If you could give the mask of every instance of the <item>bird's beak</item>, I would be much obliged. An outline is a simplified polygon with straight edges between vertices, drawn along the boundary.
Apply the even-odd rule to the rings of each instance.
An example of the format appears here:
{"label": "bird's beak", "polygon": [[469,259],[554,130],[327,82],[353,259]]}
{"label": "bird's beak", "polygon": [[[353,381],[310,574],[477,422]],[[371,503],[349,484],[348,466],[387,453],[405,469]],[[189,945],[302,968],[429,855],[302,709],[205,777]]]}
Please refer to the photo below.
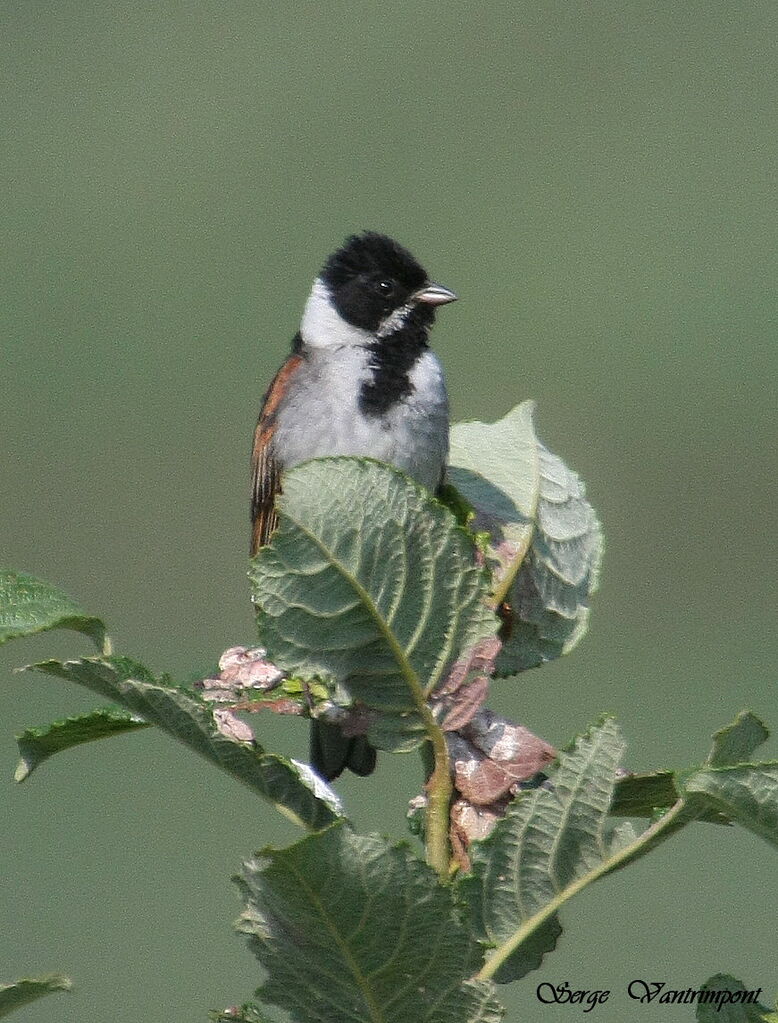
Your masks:
{"label": "bird's beak", "polygon": [[412,298],[415,302],[425,303],[429,305],[436,306],[446,304],[456,300],[457,296],[454,292],[440,284],[429,282],[413,295]]}

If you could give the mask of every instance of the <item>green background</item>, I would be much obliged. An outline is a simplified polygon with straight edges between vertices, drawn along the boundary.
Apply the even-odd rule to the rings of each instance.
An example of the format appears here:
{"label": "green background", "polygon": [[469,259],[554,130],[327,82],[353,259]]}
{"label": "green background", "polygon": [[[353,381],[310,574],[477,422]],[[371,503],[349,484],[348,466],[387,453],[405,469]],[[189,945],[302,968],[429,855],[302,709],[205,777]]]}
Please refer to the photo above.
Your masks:
{"label": "green background", "polygon": [[[559,745],[606,709],[617,713],[630,743],[629,767],[683,766],[704,756],[711,732],[748,706],[777,728],[775,598],[775,430],[777,8],[774,2],[409,3],[257,3],[6,0],[1,9],[2,325],[2,562],[54,581],[107,620],[118,649],[181,678],[209,668],[223,648],[252,638],[246,567],[248,449],[259,401],[294,332],[312,278],[324,257],[351,231],[369,227],[395,235],[462,301],[441,311],[432,339],[446,366],[455,419],[496,419],[522,398],[535,397],[542,440],[581,473],[604,524],[608,546],[590,634],[571,657],[523,676],[520,688],[494,686],[491,703]],[[78,988],[25,1010],[28,1020],[192,1023],[214,1007],[246,999],[260,980],[259,967],[229,926],[239,907],[228,878],[252,849],[297,838],[291,825],[184,749],[146,732],[66,754],[15,789],[13,731],[94,705],[87,693],[10,669],[43,656],[87,652],[80,637],[62,635],[14,644],[2,651],[1,979],[62,968]],[[775,953],[776,857],[750,834],[699,827],[581,896],[564,912],[565,935],[540,972],[502,992],[512,1020],[570,1020],[580,1009],[538,1005],[537,982],[613,990],[592,1016],[602,1021],[692,1019],[690,1008],[632,1005],[624,990],[633,977],[694,987],[719,969],[778,994]],[[402,834],[405,800],[420,787],[415,757],[383,757],[375,778],[338,784],[361,827]],[[268,742],[301,755],[307,742],[302,724],[257,721]]]}

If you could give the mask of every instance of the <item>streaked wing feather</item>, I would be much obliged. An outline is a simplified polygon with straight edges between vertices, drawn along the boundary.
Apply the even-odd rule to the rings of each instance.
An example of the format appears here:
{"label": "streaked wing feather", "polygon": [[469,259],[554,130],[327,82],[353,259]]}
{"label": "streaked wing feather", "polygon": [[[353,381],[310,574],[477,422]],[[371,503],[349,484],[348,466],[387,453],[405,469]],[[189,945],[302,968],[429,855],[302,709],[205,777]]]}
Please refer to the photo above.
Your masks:
{"label": "streaked wing feather", "polygon": [[278,520],[275,508],[275,498],[281,490],[281,477],[283,467],[273,453],[272,442],[277,423],[277,413],[292,378],[305,360],[301,354],[293,354],[287,359],[272,382],[265,397],[255,432],[251,463],[252,476],[251,507],[252,532],[251,555],[255,555],[260,547],[267,544]]}

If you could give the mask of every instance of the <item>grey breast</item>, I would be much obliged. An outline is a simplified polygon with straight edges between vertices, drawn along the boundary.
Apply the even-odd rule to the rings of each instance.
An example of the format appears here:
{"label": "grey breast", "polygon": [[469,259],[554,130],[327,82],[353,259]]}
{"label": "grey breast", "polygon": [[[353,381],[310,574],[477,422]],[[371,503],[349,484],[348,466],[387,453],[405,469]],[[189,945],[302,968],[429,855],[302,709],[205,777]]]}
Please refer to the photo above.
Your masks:
{"label": "grey breast", "polygon": [[366,416],[359,407],[359,395],[362,383],[369,375],[368,354],[363,348],[350,347],[334,351],[314,351],[309,353],[305,366],[296,374],[286,402],[280,411],[272,444],[274,455],[285,469],[311,458],[338,455],[366,455],[395,465],[434,491],[441,479],[448,451],[448,401],[440,363],[431,351],[424,352],[410,372],[412,391],[381,416]]}

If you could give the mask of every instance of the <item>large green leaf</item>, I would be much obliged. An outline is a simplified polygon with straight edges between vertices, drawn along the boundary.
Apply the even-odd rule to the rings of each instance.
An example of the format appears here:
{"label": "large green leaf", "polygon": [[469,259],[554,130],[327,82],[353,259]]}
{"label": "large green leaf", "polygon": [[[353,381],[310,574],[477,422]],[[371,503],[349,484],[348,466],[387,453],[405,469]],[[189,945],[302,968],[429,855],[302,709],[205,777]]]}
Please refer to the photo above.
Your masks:
{"label": "large green leaf", "polygon": [[630,829],[613,834],[606,824],[617,768],[625,748],[614,721],[608,719],[579,740],[573,750],[560,755],[560,766],[545,786],[524,793],[510,805],[505,817],[498,822],[489,838],[471,845],[472,874],[461,881],[461,891],[471,907],[474,935],[488,948],[494,950],[493,974],[498,983],[517,979],[538,966],[544,952],[553,948],[559,929],[555,911],[562,902],[603,872],[614,854],[635,836]]}
{"label": "large green leaf", "polygon": [[419,740],[414,710],[434,689],[459,653],[496,629],[497,621],[486,605],[488,583],[485,571],[475,564],[473,543],[451,514],[425,491],[392,467],[366,459],[330,458],[312,461],[289,471],[284,478],[284,492],[278,502],[279,526],[268,547],[260,549],[251,571],[261,641],[273,662],[297,675],[329,677],[339,683],[334,699],[345,706],[354,699],[385,714],[371,739],[385,749]]}
{"label": "large green leaf", "polygon": [[12,639],[58,628],[72,629],[87,634],[99,648],[105,641],[105,627],[101,620],[84,614],[80,607],[64,592],[46,582],[29,575],[0,568],[0,644]]}
{"label": "large green leaf", "polygon": [[15,781],[22,782],[42,763],[54,754],[89,742],[148,727],[147,723],[128,711],[115,708],[101,708],[81,715],[54,722],[44,727],[27,729],[16,738],[21,757],[15,773]]}
{"label": "large green leaf", "polygon": [[433,871],[417,859],[406,845],[392,845],[377,836],[359,836],[339,824],[283,850],[266,851],[261,857],[246,864],[238,881],[246,905],[238,926],[269,975],[257,995],[287,1010],[296,1023],[475,1023],[496,1023],[503,1014],[487,983],[461,983],[476,968],[480,954],[459,917],[450,886],[440,885]]}
{"label": "large green leaf", "polygon": [[578,740],[573,749],[559,756],[559,767],[542,787],[522,794],[509,807],[488,838],[469,847],[473,871],[460,882],[462,895],[470,904],[474,934],[492,954],[476,978],[503,981],[516,979],[538,964],[543,952],[553,946],[556,914],[563,904],[589,884],[640,858],[690,822],[700,819],[736,821],[778,846],[778,763],[724,765],[752,752],[766,736],[766,729],[752,714],[744,713],[714,737],[714,747],[704,768],[684,773],[659,772],[622,792],[618,811],[643,813],[657,806],[673,804],[639,835],[628,821],[614,826],[609,817],[623,745],[615,724],[610,718]]}
{"label": "large green leaf", "polygon": [[66,977],[60,974],[52,974],[37,978],[23,979],[11,984],[0,984],[0,1018],[8,1015],[16,1009],[24,1006],[50,993],[58,991],[69,991],[72,987],[72,982]]}
{"label": "large green leaf", "polygon": [[494,567],[494,599],[503,605],[508,620],[503,650],[496,667],[500,674],[511,674],[569,652],[586,631],[590,596],[596,587],[602,548],[601,530],[580,478],[537,440],[533,422],[534,403],[525,401],[496,423],[466,422],[452,427],[449,480],[475,509],[474,529],[489,531],[490,541],[488,555]]}
{"label": "large green leaf", "polygon": [[244,741],[229,734],[219,720],[218,712],[182,690],[158,680],[145,667],[125,658],[86,658],[63,662],[51,660],[30,667],[36,670],[80,684],[119,704],[146,721],[159,727],[249,787],[290,818],[311,829],[321,828],[338,818],[340,812],[333,793],[305,765],[297,765],[278,755],[266,753],[254,740]]}

